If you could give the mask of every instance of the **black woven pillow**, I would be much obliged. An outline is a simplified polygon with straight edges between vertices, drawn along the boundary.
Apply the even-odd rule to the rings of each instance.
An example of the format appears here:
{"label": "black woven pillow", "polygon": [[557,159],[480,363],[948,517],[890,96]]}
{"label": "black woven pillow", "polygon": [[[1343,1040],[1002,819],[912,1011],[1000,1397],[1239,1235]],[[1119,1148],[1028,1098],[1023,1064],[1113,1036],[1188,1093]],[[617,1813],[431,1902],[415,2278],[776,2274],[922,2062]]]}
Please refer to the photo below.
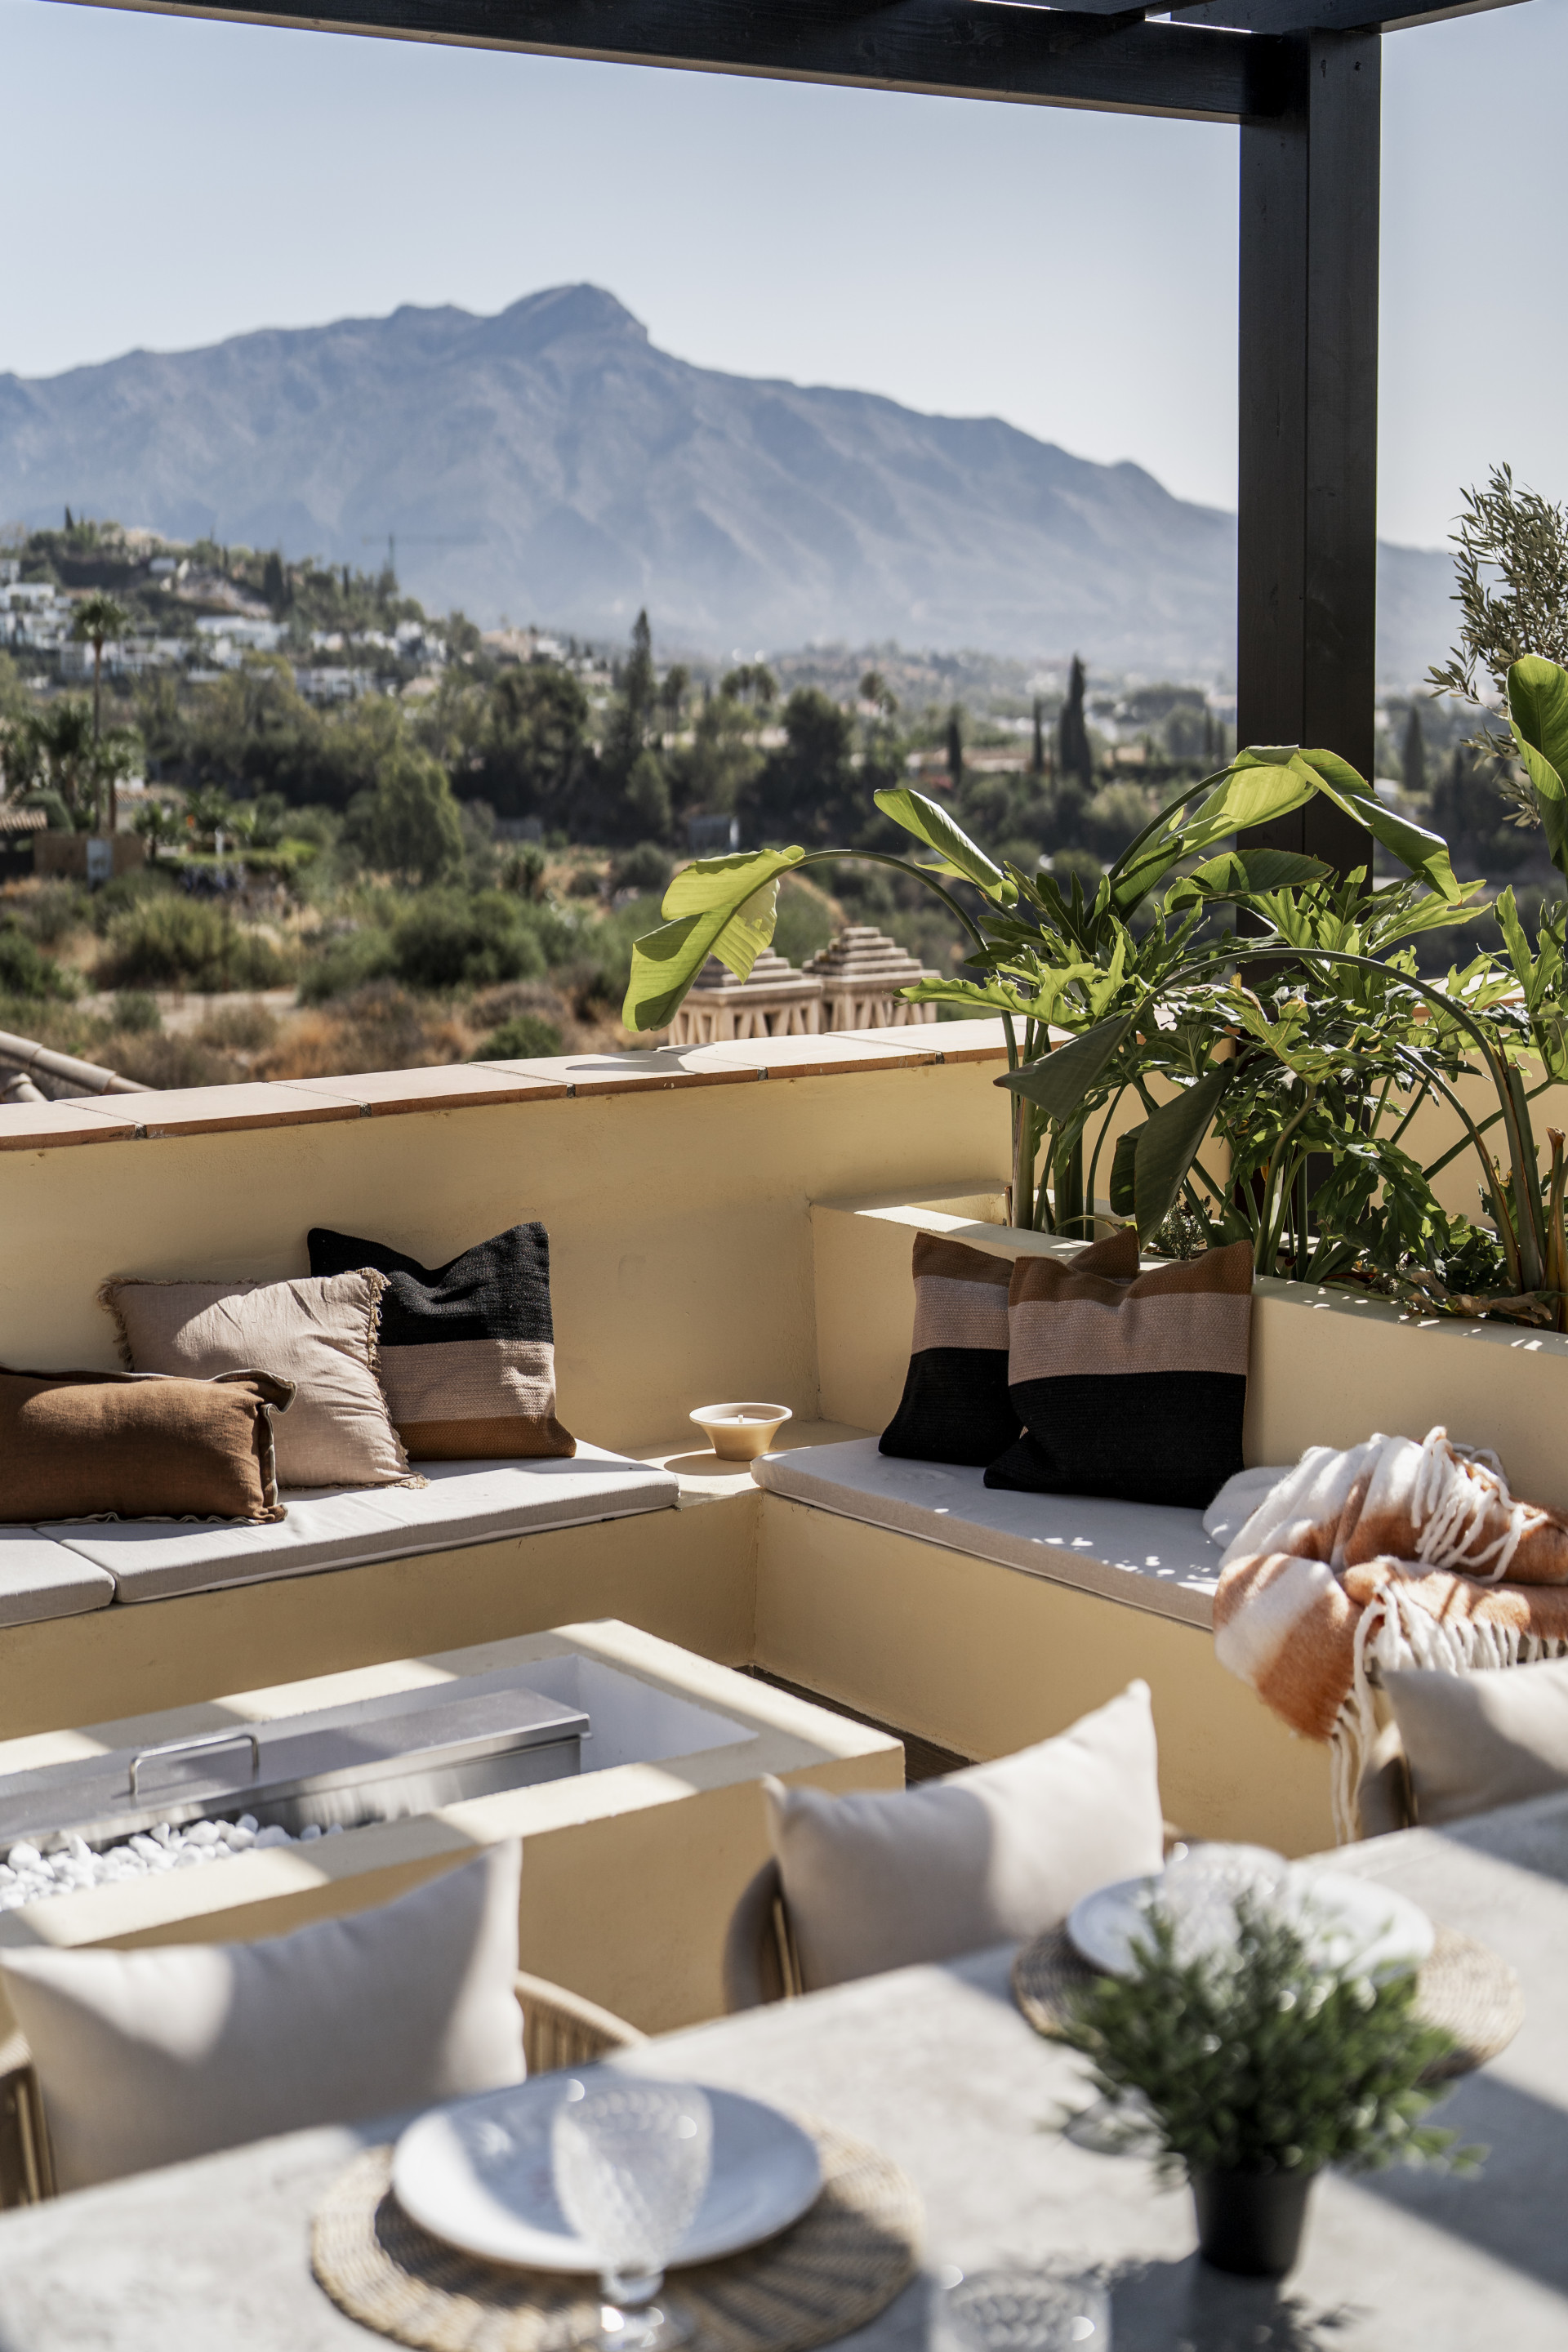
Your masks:
{"label": "black woven pillow", "polygon": [[883,1454],[984,1466],[1018,1436],[1020,1421],[1009,1400],[1007,1299],[1012,1261],[951,1241],[921,1234],[913,1244],[915,1316],[910,1359],[902,1400],[879,1444]]}
{"label": "black woven pillow", "polygon": [[556,1419],[548,1238],[542,1224],[520,1224],[433,1270],[384,1244],[316,1228],[307,1236],[312,1274],[326,1275],[369,1267],[388,1277],[381,1315],[379,1370],[393,1419],[411,1459],[453,1460],[573,1455],[576,1442]]}

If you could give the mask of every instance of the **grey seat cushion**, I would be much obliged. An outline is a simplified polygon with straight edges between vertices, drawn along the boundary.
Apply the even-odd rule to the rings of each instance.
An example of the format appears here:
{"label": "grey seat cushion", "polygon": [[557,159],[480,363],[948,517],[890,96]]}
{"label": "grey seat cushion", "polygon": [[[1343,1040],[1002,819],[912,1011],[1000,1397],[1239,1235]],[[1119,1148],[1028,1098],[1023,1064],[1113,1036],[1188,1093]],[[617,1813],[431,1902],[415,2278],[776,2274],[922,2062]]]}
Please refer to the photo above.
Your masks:
{"label": "grey seat cushion", "polygon": [[427,1486],[288,1491],[288,1517],[278,1524],[156,1522],[61,1523],[60,1542],[82,1562],[109,1574],[118,1601],[139,1601],[446,1549],[672,1507],[679,1486],[672,1474],[581,1444],[574,1457],[488,1463],[429,1463]]}
{"label": "grey seat cushion", "polygon": [[874,1437],[764,1456],[752,1464],[752,1475],[765,1489],[797,1501],[1207,1629],[1222,1552],[1205,1532],[1203,1513],[1196,1509],[986,1488],[983,1469],[884,1457]]}
{"label": "grey seat cushion", "polygon": [[114,1598],[114,1580],[103,1569],[81,1558],[64,1544],[32,1528],[0,1527],[0,1627],[17,1625],[96,1610],[107,1606]]}

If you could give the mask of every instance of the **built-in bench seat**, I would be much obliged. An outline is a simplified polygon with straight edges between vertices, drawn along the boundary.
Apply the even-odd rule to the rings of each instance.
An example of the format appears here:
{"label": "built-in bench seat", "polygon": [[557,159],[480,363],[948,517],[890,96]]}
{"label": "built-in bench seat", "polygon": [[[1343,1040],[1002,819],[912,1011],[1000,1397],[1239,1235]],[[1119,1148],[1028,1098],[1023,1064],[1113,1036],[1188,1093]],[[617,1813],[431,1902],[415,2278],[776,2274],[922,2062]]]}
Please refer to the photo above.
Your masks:
{"label": "built-in bench seat", "polygon": [[[1222,1555],[1237,1528],[1222,1512],[986,1489],[982,1469],[882,1457],[870,1436],[763,1458],[752,1469],[761,1493],[756,1654],[779,1678],[970,1758],[1000,1756],[1061,1731],[1140,1675],[1152,1688],[1166,1811],[1185,1831],[1309,1852],[1331,1840],[1327,1751],[1293,1737],[1215,1656],[1210,1626]],[[1244,1518],[1279,1473],[1260,1468],[1226,1496]]]}
{"label": "built-in bench seat", "polygon": [[49,1534],[26,1527],[0,1527],[0,1627],[19,1625],[94,1611],[107,1606],[114,1600],[114,1582],[108,1571],[82,1559]]}
{"label": "built-in bench seat", "polygon": [[676,1505],[679,1481],[668,1471],[582,1444],[574,1458],[421,1464],[426,1486],[286,1491],[287,1518],[271,1524],[149,1520],[58,1522],[44,1528],[0,1528],[0,1625],[25,1623],[119,1603],[137,1602],[480,1545],[500,1538],[661,1510]]}
{"label": "built-in bench seat", "polygon": [[1065,1584],[1193,1625],[1209,1627],[1223,1543],[1211,1540],[1201,1511],[1100,1498],[1053,1496],[986,1488],[983,1469],[883,1456],[873,1436],[856,1441],[763,1456],[752,1466],[762,1487],[807,1506]]}

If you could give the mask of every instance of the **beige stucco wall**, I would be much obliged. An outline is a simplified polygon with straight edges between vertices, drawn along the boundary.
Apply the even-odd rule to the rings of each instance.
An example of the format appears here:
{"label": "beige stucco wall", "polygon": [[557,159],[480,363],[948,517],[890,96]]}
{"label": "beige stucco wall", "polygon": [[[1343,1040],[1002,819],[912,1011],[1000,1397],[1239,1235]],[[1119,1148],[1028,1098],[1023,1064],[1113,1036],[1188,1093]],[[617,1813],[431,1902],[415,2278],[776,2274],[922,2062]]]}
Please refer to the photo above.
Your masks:
{"label": "beige stucco wall", "polygon": [[0,1630],[0,1726],[11,1738],[64,1725],[188,1705],[260,1682],[278,1683],[544,1629],[584,1617],[620,1618],[726,1665],[748,1662],[753,1643],[755,1539],[760,1495],[743,1486],[708,1502],[437,1553],[132,1605]]}
{"label": "beige stucco wall", "polygon": [[[1428,1099],[1414,1118],[1401,1139],[1401,1148],[1425,1168],[1447,1152],[1463,1131],[1461,1123],[1446,1103]],[[1481,1171],[1477,1152],[1472,1146],[1459,1154],[1433,1181],[1436,1195],[1446,1209],[1482,1223]],[[1568,1087],[1550,1087],[1529,1108],[1542,1174],[1549,1162],[1548,1129],[1568,1129]],[[1458,1078],[1456,1089],[1469,1117],[1479,1126],[1497,1110],[1496,1090],[1483,1075]],[[1484,1141],[1507,1170],[1500,1122],[1486,1131]],[[1528,1061],[1521,1066],[1527,1090],[1540,1084],[1540,1066]],[[1404,1112],[1395,1097],[1382,1123],[1391,1133]]]}
{"label": "beige stucco wall", "polygon": [[1246,1686],[1217,1665],[1208,1633],[1104,1598],[765,1494],[759,1559],[758,1656],[773,1672],[976,1759],[1004,1755],[1061,1730],[1141,1675],[1151,1685],[1159,1745],[1162,1796],[1167,1816],[1190,1835],[1257,1841],[1294,1854],[1332,1844],[1327,1748],[1293,1738]]}
{"label": "beige stucco wall", "polygon": [[111,1325],[93,1296],[105,1276],[275,1278],[308,1271],[305,1232],[314,1223],[384,1240],[432,1264],[522,1219],[542,1219],[550,1231],[561,1415],[580,1436],[624,1451],[652,1447],[676,1430],[691,1406],[737,1396],[763,1396],[813,1415],[816,1393],[809,1201],[814,1197],[944,1181],[955,1168],[1005,1168],[1006,1107],[983,1062],[510,1104],[447,1111],[0,1153],[0,1363],[44,1369],[114,1364]]}

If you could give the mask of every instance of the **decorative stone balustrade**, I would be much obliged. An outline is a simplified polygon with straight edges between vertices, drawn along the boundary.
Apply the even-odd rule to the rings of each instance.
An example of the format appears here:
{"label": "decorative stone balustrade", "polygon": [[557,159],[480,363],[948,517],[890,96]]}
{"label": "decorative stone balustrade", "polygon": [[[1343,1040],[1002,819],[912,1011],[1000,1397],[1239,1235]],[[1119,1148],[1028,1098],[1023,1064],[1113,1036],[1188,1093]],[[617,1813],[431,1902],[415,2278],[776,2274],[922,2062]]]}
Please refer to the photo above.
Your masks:
{"label": "decorative stone balustrade", "polygon": [[770,948],[758,955],[748,981],[741,983],[716,957],[710,956],[671,1024],[668,1042],[673,1046],[699,1045],[727,1041],[795,1035],[817,1035],[831,1024],[823,1020],[823,982],[795,969]]}
{"label": "decorative stone balustrade", "polygon": [[848,926],[805,964],[805,971],[818,978],[823,989],[823,1029],[836,1033],[870,1027],[885,1028],[935,1023],[939,1010],[935,1003],[906,1003],[899,992],[922,980],[935,977],[914,957],[871,926]]}
{"label": "decorative stone balustrade", "polygon": [[668,1042],[675,1048],[735,1040],[838,1033],[871,1027],[887,1028],[935,1023],[936,1004],[906,1004],[899,992],[921,979],[933,977],[914,957],[870,926],[847,926],[799,971],[770,948],[760,954],[746,982],[741,983],[716,957],[710,956],[672,1023]]}

